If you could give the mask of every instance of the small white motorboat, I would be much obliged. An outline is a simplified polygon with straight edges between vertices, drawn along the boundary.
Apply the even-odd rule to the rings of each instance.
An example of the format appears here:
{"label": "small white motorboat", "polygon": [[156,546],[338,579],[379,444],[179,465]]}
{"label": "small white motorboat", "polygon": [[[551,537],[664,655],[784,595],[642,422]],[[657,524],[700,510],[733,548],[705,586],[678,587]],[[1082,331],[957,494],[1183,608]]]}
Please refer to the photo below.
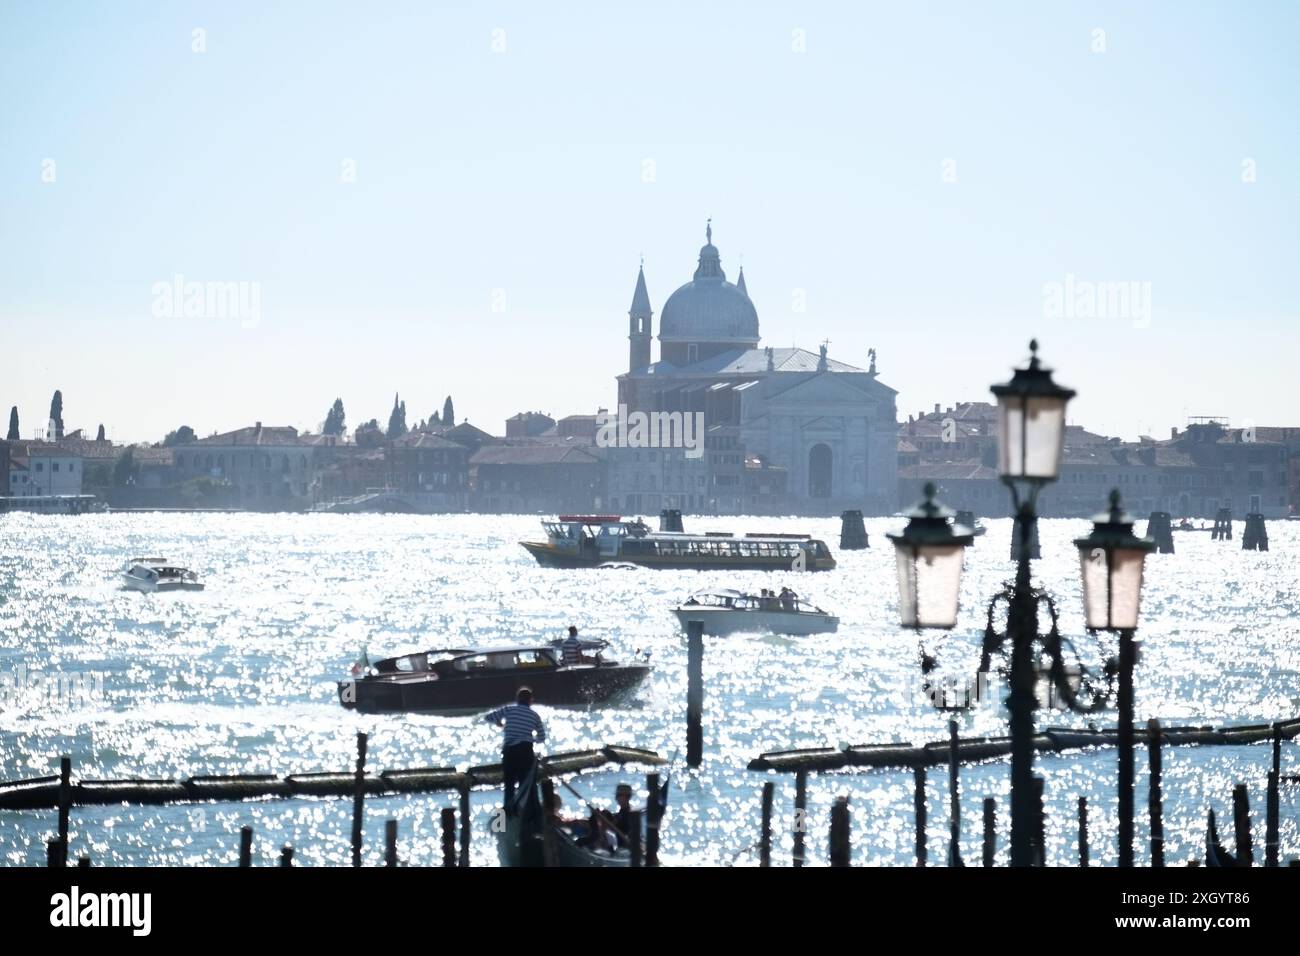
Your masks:
{"label": "small white motorboat", "polygon": [[205,587],[194,571],[173,564],[161,557],[131,558],[123,575],[125,587],[144,592],[202,591]]}
{"label": "small white motorboat", "polygon": [[690,620],[702,620],[704,633],[713,636],[747,632],[802,635],[837,632],[839,619],[787,590],[779,595],[754,595],[731,589],[698,591],[673,610],[685,631]]}

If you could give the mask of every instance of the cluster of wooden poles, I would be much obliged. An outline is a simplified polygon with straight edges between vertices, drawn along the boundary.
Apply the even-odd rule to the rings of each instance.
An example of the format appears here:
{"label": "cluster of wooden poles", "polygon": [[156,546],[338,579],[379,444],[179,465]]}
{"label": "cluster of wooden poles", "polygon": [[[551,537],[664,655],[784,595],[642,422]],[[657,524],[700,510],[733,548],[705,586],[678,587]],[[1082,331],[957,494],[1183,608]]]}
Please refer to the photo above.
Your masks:
{"label": "cluster of wooden poles", "polygon": [[[1150,824],[1151,867],[1165,867],[1162,778],[1163,769],[1162,744],[1167,737],[1156,720],[1150,720],[1145,734],[1150,771],[1148,809]],[[1271,736],[1272,759],[1267,778],[1265,824],[1266,831],[1264,867],[1279,867],[1279,787],[1284,782],[1300,783],[1300,777],[1283,778],[1280,772],[1280,746],[1284,736],[1282,724],[1274,723]],[[951,829],[946,865],[963,866],[960,849],[961,819],[959,769],[962,759],[956,721],[949,723],[948,762]],[[1233,790],[1234,853],[1214,865],[1251,866],[1255,862],[1247,786],[1240,782]],[[843,794],[835,799],[831,809],[828,844],[831,867],[849,866],[852,856],[849,798]],[[794,768],[795,782],[792,864],[798,868],[806,863],[806,821],[808,766]],[[920,760],[912,764],[915,784],[915,855],[918,868],[928,865],[926,784],[927,764]],[[759,850],[759,865],[766,868],[772,864],[774,782],[768,780],[762,787]],[[1036,818],[1033,843],[1036,866],[1046,866],[1046,813],[1044,807],[1044,778],[1034,777]],[[982,866],[993,867],[996,854],[996,799],[989,797],[983,801]],[[1087,797],[1078,797],[1078,863],[1087,868],[1090,858]],[[1300,866],[1300,859],[1293,859],[1289,866]],[[1200,860],[1191,860],[1188,865],[1200,865]]]}
{"label": "cluster of wooden poles", "polygon": [[[182,781],[130,780],[73,782],[71,757],[62,756],[58,778],[41,778],[0,786],[0,809],[32,809],[55,806],[58,810],[58,834],[47,839],[47,866],[60,868],[69,864],[69,824],[73,806],[158,805],[182,802],[332,796],[352,799],[351,865],[362,866],[365,796],[444,791],[456,791],[459,805],[442,808],[440,815],[443,866],[470,866],[471,820],[470,791],[475,786],[500,786],[503,777],[501,764],[472,767],[463,772],[450,767],[387,771],[374,776],[367,771],[368,735],[357,733],[357,760],[353,773],[321,773],[292,775],[283,779],[268,775],[193,778]],[[567,773],[612,764],[664,762],[655,752],[627,747],[607,746],[595,749],[550,755],[542,761],[543,774]],[[397,866],[398,820],[385,820],[385,864]],[[250,865],[254,830],[247,825],[240,830],[239,864]],[[281,849],[280,866],[291,866],[295,851],[287,844]],[[646,847],[649,858],[655,860],[658,850],[656,831],[654,845]],[[89,854],[79,856],[78,866],[90,866]],[[646,778],[657,785],[657,773]]]}

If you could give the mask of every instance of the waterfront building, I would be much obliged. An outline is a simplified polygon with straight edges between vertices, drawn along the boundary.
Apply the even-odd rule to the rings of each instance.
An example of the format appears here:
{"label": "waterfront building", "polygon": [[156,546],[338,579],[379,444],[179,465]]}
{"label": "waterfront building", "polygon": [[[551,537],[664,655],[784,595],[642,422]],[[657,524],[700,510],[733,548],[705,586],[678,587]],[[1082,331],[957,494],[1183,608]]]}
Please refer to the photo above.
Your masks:
{"label": "waterfront building", "polygon": [[1182,433],[1172,429],[1170,440],[1159,443],[1186,456],[1199,467],[1210,468],[1222,472],[1217,500],[1212,500],[1193,491],[1179,495],[1179,501],[1187,505],[1180,513],[1212,518],[1217,508],[1229,508],[1236,518],[1255,511],[1269,518],[1284,517],[1290,513],[1289,458],[1294,444],[1283,436],[1293,430],[1249,427],[1232,429],[1222,419],[1194,418]]}
{"label": "waterfront building", "polygon": [[314,436],[301,436],[293,426],[265,426],[259,421],[253,426],[207,437],[173,449],[175,474],[178,482],[205,476],[227,483],[238,506],[250,510],[295,510],[311,504],[314,476]]}
{"label": "waterfront building", "polygon": [[82,494],[82,472],[80,456],[60,443],[35,440],[19,440],[0,442],[0,455],[4,460],[5,495],[13,497],[54,496],[76,496]]}
{"label": "waterfront building", "polygon": [[412,497],[421,512],[462,511],[468,503],[470,450],[466,446],[433,434],[416,432],[391,441],[389,451],[393,490]]}
{"label": "waterfront building", "polygon": [[605,463],[594,448],[580,444],[532,441],[515,444],[483,444],[469,459],[471,490],[470,506],[473,511],[504,513],[546,513],[599,511],[608,506],[605,488]]}
{"label": "waterfront building", "polygon": [[[631,412],[700,415],[704,426],[704,464],[665,463],[664,455],[684,457],[683,448],[639,449],[660,452],[659,456],[612,456],[617,468],[611,476],[611,496],[620,499],[616,509],[653,511],[670,496],[685,510],[726,513],[756,510],[828,515],[850,507],[877,514],[893,512],[897,504],[897,428],[894,390],[878,380],[873,355],[867,370],[830,357],[824,343],[816,353],[800,348],[761,347],[757,307],[749,294],[743,269],[735,283],[728,281],[709,227],[693,278],[665,300],[659,322],[659,361],[652,359],[653,316],[644,267],[638,273],[630,310],[628,370],[617,377],[619,406]],[[752,501],[758,490],[779,488],[780,500]]]}

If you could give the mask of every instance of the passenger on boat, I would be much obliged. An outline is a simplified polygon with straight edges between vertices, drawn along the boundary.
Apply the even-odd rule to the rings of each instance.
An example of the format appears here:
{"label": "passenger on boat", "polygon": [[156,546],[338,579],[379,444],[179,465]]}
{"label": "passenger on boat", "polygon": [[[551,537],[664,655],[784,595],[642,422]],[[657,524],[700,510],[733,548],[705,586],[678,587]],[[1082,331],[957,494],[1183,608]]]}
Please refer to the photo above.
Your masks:
{"label": "passenger on boat", "polygon": [[617,808],[613,815],[613,823],[625,837],[629,831],[631,808],[630,803],[633,791],[631,785],[624,783],[619,783],[616,788],[615,797]]}
{"label": "passenger on boat", "polygon": [[514,791],[532,767],[535,760],[533,746],[534,740],[540,742],[546,739],[545,728],[541,719],[531,707],[533,696],[530,687],[521,687],[517,693],[516,703],[507,705],[492,711],[483,717],[485,721],[503,728],[502,761],[506,809],[508,813],[513,804]]}
{"label": "passenger on boat", "polygon": [[619,837],[612,827],[611,818],[607,811],[593,809],[591,816],[585,823],[585,835],[578,841],[583,845],[594,850],[605,850],[611,853],[615,852],[621,843]]}
{"label": "passenger on boat", "polygon": [[562,663],[566,665],[579,664],[583,663],[583,657],[581,651],[581,642],[578,637],[578,630],[576,626],[570,625],[567,636],[561,645],[562,655]]}
{"label": "passenger on boat", "polygon": [[780,601],[783,610],[790,611],[795,611],[795,606],[796,596],[794,592],[787,587],[783,586],[780,595]]}
{"label": "passenger on boat", "polygon": [[584,818],[566,818],[562,816],[563,801],[559,792],[552,792],[551,801],[551,813],[555,822],[569,829],[577,837],[585,836],[589,828],[589,822]]}

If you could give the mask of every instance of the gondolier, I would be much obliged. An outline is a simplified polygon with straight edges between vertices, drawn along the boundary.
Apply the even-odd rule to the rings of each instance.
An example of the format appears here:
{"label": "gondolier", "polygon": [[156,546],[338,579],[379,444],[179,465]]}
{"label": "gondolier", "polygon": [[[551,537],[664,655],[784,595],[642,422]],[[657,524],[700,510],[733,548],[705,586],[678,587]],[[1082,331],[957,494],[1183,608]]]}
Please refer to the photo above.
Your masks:
{"label": "gondolier", "polygon": [[518,689],[515,703],[498,708],[485,715],[485,721],[503,727],[503,745],[502,752],[506,812],[511,810],[515,788],[531,768],[535,759],[533,743],[545,740],[545,729],[542,720],[532,708],[532,690],[526,687]]}

